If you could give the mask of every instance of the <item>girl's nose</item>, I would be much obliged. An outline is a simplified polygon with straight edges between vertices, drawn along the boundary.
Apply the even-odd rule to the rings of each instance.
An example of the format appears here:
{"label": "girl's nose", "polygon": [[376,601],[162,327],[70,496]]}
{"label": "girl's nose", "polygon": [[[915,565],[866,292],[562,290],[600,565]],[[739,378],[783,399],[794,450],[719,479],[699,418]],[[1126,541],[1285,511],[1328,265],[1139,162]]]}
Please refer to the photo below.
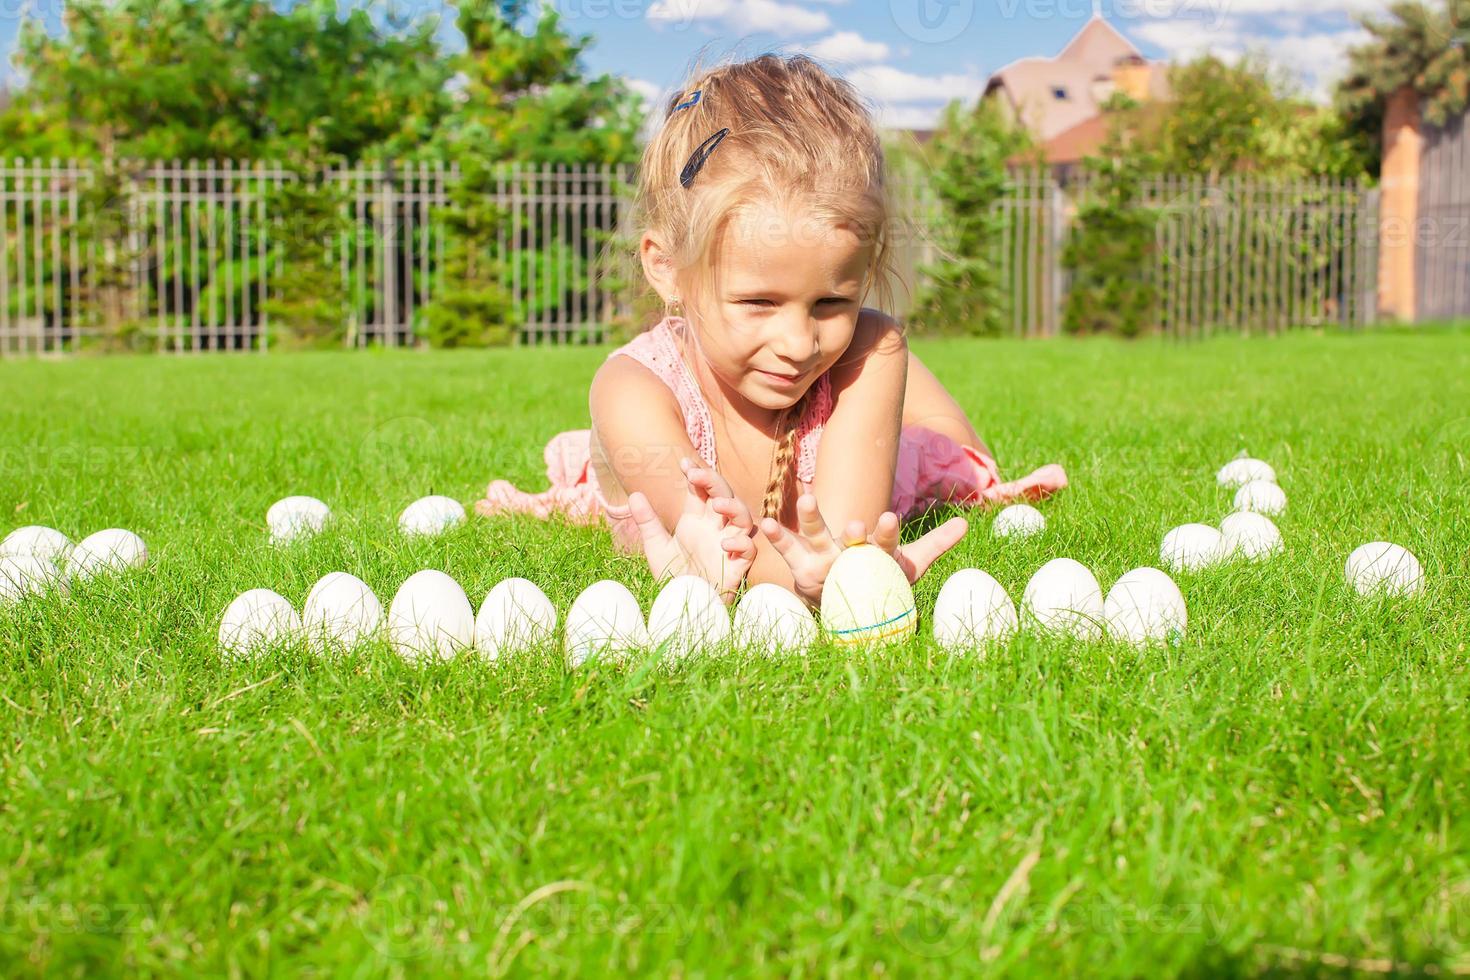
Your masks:
{"label": "girl's nose", "polygon": [[800,364],[810,361],[820,354],[819,340],[815,323],[809,318],[804,317],[799,319],[789,320],[779,326],[770,343],[771,348],[784,360]]}

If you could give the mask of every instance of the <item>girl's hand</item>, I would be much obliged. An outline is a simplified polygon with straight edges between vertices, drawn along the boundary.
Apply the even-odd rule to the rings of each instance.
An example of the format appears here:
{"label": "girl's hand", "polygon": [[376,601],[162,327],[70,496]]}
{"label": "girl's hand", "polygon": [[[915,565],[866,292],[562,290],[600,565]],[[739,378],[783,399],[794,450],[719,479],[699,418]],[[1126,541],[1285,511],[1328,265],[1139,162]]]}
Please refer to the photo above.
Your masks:
{"label": "girl's hand", "polygon": [[755,557],[754,526],[749,511],[734,495],[727,482],[716,471],[694,467],[691,460],[685,458],[680,461],[687,488],[684,504],[671,534],[665,527],[645,495],[637,491],[629,496],[630,512],[641,533],[645,552],[652,574],[658,579],[687,574],[698,576],[712,583],[727,605],[732,602]]}
{"label": "girl's hand", "polygon": [[[819,605],[826,577],[833,563],[843,547],[832,535],[820,513],[815,496],[808,491],[798,498],[796,506],[798,531],[794,534],[773,518],[765,517],[759,527],[792,571],[794,592],[812,606]],[[850,540],[865,540],[865,530],[861,521],[852,521],[846,529]]]}
{"label": "girl's hand", "polygon": [[[819,605],[827,573],[844,545],[835,540],[820,515],[816,498],[807,491],[797,501],[798,533],[794,534],[771,518],[764,519],[759,527],[792,569],[795,591],[810,604]],[[844,537],[847,542],[865,542],[882,548],[895,559],[911,584],[917,581],[938,558],[957,544],[967,532],[969,523],[963,518],[954,518],[906,546],[899,543],[899,519],[895,513],[888,511],[880,516],[873,536],[868,536],[863,522],[854,520],[847,525]]]}
{"label": "girl's hand", "polygon": [[907,545],[899,545],[899,522],[897,516],[891,511],[880,516],[875,532],[870,541],[890,554],[904,571],[911,584],[917,581],[937,559],[963,539],[968,530],[968,522],[962,517],[953,518]]}

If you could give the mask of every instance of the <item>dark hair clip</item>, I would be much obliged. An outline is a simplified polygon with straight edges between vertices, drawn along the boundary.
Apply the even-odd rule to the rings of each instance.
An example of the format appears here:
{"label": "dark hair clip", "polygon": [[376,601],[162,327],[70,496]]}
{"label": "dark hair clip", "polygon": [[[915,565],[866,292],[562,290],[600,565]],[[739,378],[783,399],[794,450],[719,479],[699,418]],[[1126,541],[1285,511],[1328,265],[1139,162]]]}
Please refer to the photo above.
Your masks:
{"label": "dark hair clip", "polygon": [[675,111],[692,107],[698,104],[701,100],[702,90],[695,90],[688,100],[675,104],[669,112],[670,116]]}
{"label": "dark hair clip", "polygon": [[680,174],[680,182],[683,187],[688,188],[714,150],[729,133],[729,128],[722,128],[704,141],[692,154]]}

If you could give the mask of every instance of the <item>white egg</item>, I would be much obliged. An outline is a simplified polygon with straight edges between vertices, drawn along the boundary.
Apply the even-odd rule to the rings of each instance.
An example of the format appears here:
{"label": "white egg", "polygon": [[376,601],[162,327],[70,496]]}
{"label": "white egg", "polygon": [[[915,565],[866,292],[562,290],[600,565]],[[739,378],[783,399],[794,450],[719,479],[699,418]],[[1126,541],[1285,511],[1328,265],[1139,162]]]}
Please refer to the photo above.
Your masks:
{"label": "white egg", "polygon": [[1286,509],[1287,501],[1285,493],[1276,483],[1262,480],[1253,480],[1240,487],[1234,498],[1234,505],[1238,511],[1246,511],[1273,516],[1278,515]]}
{"label": "white egg", "polygon": [[1034,507],[1026,504],[1012,504],[998,513],[991,528],[995,536],[1004,538],[1013,537],[1026,538],[1040,533],[1046,528],[1046,520],[1043,514]]}
{"label": "white egg", "polygon": [[32,525],[18,528],[8,534],[0,545],[0,557],[14,557],[29,556],[56,563],[64,563],[75,546],[66,535],[49,527]]}
{"label": "white egg", "polygon": [[630,651],[649,646],[649,637],[641,609],[636,599],[626,587],[616,581],[602,580],[587,587],[574,601],[567,614],[564,633],[564,645],[569,664],[575,668],[595,656],[606,656],[616,659]]}
{"label": "white egg", "polygon": [[1199,570],[1218,563],[1225,558],[1224,537],[1216,527],[1198,523],[1192,523],[1173,528],[1164,537],[1160,552],[1161,564],[1175,572]]}
{"label": "white egg", "polygon": [[1217,472],[1217,483],[1223,487],[1239,487],[1253,481],[1275,482],[1277,478],[1274,470],[1269,464],[1257,459],[1246,457],[1240,457],[1228,463]]}
{"label": "white egg", "polygon": [[685,575],[672,578],[661,590],[649,611],[648,626],[650,645],[663,650],[665,655],[677,660],[691,655],[714,653],[729,640],[732,628],[730,613],[711,583],[701,577]]}
{"label": "white egg", "polygon": [[987,646],[1006,639],[1018,628],[1018,616],[1014,603],[999,582],[986,572],[976,569],[964,569],[955,573],[944,583],[936,600],[933,621],[935,641],[943,648],[952,652],[984,651]]}
{"label": "white egg", "polygon": [[502,580],[490,590],[483,601],[475,620],[475,648],[489,659],[495,660],[501,657],[529,651],[548,644],[553,637],[557,622],[557,612],[551,601],[536,584],[524,578],[515,577]]}
{"label": "white egg", "polygon": [[124,529],[109,529],[94,533],[77,544],[68,561],[68,570],[72,575],[85,579],[103,574],[141,567],[147,563],[148,553],[145,543],[138,535]]}
{"label": "white egg", "polygon": [[1281,550],[1283,546],[1280,531],[1270,519],[1262,515],[1250,512],[1237,512],[1226,517],[1221,523],[1224,551],[1227,558],[1261,559],[1267,557]]}
{"label": "white egg", "polygon": [[377,634],[383,623],[384,611],[380,601],[368,585],[350,573],[340,571],[327,574],[316,582],[307,595],[302,612],[303,627],[310,644],[318,651],[330,649],[350,650]]}
{"label": "white egg", "polygon": [[1187,626],[1187,610],[1184,598],[1176,583],[1163,571],[1148,566],[1126,572],[1114,585],[1105,599],[1104,614],[1110,636],[1138,646],[1168,642],[1183,635]]}
{"label": "white egg", "polygon": [[773,583],[760,583],[750,588],[741,599],[735,611],[733,630],[737,645],[744,649],[760,652],[768,656],[779,654],[804,655],[816,640],[818,628],[810,609],[805,602],[788,590]]}
{"label": "white egg", "polygon": [[266,519],[271,542],[277,544],[284,544],[298,537],[320,532],[332,513],[327,505],[319,499],[308,496],[291,496],[278,501],[267,510]]}
{"label": "white egg", "polygon": [[67,583],[57,566],[47,559],[31,555],[8,555],[0,558],[0,602],[6,603],[18,601],[32,595],[40,595],[52,588],[64,595],[67,590]]}
{"label": "white egg", "polygon": [[824,583],[821,604],[822,626],[836,643],[846,645],[900,641],[916,633],[918,617],[911,586],[904,572],[887,552],[875,545],[861,544],[845,548],[832,564]]}
{"label": "white egg", "polygon": [[1424,583],[1424,574],[1421,564],[1415,555],[1399,545],[1380,541],[1363,545],[1353,551],[1346,562],[1345,572],[1347,580],[1362,595],[1370,595],[1376,592],[1392,595],[1410,595],[1420,591]]}
{"label": "white egg", "polygon": [[423,570],[413,574],[402,585],[390,603],[387,619],[390,642],[404,660],[415,661],[425,658],[453,659],[459,651],[471,647],[474,641],[474,614],[464,590],[452,577],[438,570]]}
{"label": "white egg", "polygon": [[1104,600],[1101,588],[1095,576],[1087,567],[1072,559],[1058,558],[1047,563],[1032,576],[1025,589],[1023,600],[1023,609],[1043,630],[1084,639],[1096,639],[1101,636],[1104,617]]}
{"label": "white egg", "polygon": [[224,611],[218,632],[218,642],[222,651],[229,655],[244,656],[252,654],[267,646],[291,642],[300,632],[302,624],[295,610],[285,598],[270,589],[253,589],[242,594],[232,601]]}
{"label": "white egg", "polygon": [[399,517],[399,526],[406,535],[432,535],[440,533],[464,522],[466,515],[464,508],[459,502],[444,496],[434,495],[419,499],[408,506]]}

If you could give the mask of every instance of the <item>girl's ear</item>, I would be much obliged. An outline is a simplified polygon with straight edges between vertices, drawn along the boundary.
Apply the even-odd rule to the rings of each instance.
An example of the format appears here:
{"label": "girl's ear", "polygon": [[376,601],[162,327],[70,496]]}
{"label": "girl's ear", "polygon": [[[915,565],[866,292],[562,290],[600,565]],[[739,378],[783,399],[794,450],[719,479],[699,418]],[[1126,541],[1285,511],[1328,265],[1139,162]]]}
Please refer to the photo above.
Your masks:
{"label": "girl's ear", "polygon": [[662,240],[652,231],[645,231],[640,242],[640,258],[646,278],[666,304],[679,296],[675,267],[672,257],[664,247]]}

